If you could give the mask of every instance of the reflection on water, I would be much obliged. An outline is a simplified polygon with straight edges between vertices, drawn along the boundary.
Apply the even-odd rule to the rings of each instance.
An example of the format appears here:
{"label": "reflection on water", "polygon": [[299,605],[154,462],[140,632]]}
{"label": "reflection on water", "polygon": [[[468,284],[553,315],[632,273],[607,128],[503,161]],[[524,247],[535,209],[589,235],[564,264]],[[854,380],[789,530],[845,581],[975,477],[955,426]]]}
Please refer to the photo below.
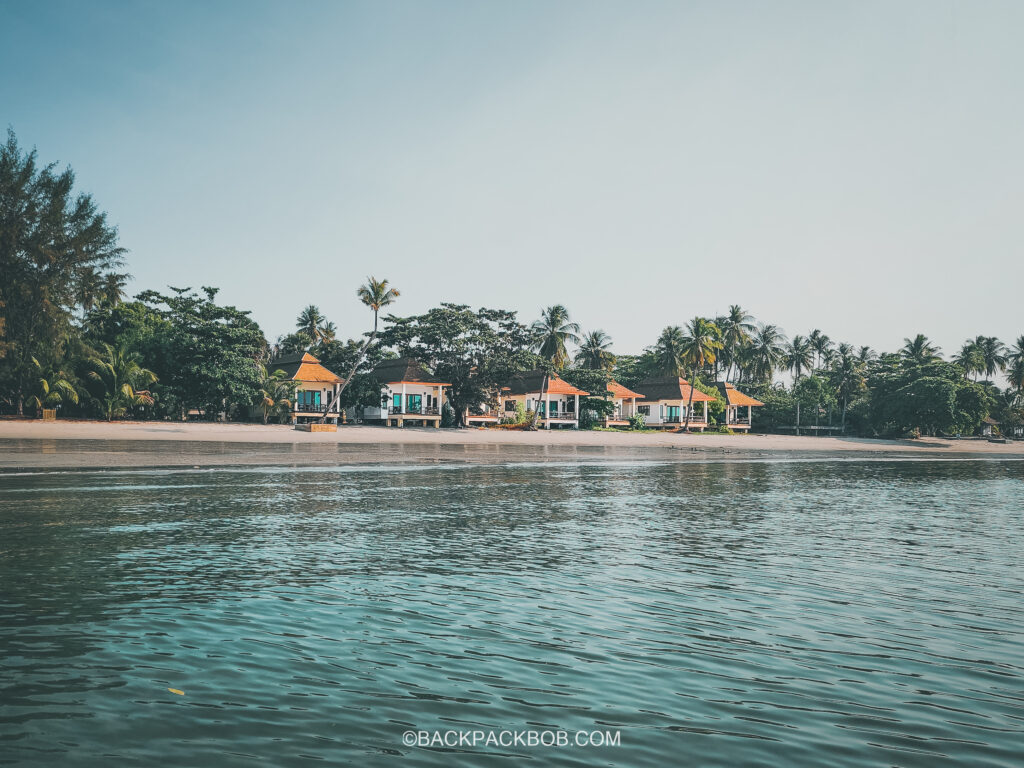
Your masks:
{"label": "reflection on water", "polygon": [[[1020,566],[1024,464],[1009,462],[804,463],[428,466],[382,472],[362,469],[107,473],[0,476],[0,764],[251,765],[299,765],[314,759],[351,764],[592,765],[1015,765],[1024,761],[1024,579]],[[405,747],[401,735],[408,729],[619,729],[622,746],[584,749],[483,749],[467,756]]]}

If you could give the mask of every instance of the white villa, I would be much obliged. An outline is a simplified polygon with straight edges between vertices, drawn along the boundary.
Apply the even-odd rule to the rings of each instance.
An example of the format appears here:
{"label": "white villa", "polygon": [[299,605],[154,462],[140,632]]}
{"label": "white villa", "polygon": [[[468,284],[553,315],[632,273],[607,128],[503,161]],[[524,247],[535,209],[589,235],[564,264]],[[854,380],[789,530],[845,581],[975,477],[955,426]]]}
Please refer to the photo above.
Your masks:
{"label": "white villa", "polygon": [[364,409],[363,420],[383,422],[387,426],[403,426],[410,424],[439,427],[441,420],[441,412],[444,402],[444,389],[450,383],[440,381],[416,360],[406,357],[381,361],[373,370],[371,374],[382,383],[381,407],[368,407]]}
{"label": "white villa", "polygon": [[686,421],[686,410],[692,394],[692,404],[694,412],[690,417],[689,428],[703,431],[708,425],[707,403],[713,402],[715,398],[695,389],[683,378],[673,376],[654,378],[636,383],[636,388],[644,393],[643,399],[638,401],[637,411],[646,417],[646,427],[680,428]]}
{"label": "white villa", "polygon": [[[590,394],[573,386],[555,374],[550,375],[542,398],[541,391],[545,374],[540,369],[515,375],[501,391],[500,398],[503,413],[513,417],[517,402],[521,402],[528,412],[539,408],[541,422],[546,430],[554,427],[578,428],[579,398]],[[489,412],[483,416],[469,416],[466,423],[488,423],[482,419],[496,420],[494,412]]]}
{"label": "white villa", "polygon": [[339,387],[343,379],[321,365],[318,359],[307,352],[301,354],[287,355],[270,362],[267,367],[271,371],[282,370],[289,379],[298,383],[290,415],[292,424],[308,423],[321,420],[326,413],[326,422],[337,424],[339,412],[335,405]]}
{"label": "white villa", "polygon": [[[739,391],[730,383],[717,383],[717,387],[726,404],[725,419],[725,425],[731,429],[750,429],[752,424],[752,408],[765,405],[763,403]],[[746,407],[745,415],[740,415],[740,407]]]}
{"label": "white villa", "polygon": [[614,411],[604,419],[604,426],[628,426],[630,418],[638,412],[637,401],[645,399],[643,394],[633,391],[613,380],[608,383],[607,391],[611,394],[614,405]]}

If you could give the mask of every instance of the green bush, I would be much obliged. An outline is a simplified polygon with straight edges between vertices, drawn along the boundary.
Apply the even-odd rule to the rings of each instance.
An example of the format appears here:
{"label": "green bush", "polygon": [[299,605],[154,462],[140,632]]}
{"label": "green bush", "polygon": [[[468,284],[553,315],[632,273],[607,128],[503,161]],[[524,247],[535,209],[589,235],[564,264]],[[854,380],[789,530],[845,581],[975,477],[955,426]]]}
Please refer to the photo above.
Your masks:
{"label": "green bush", "polygon": [[629,424],[631,429],[644,429],[646,424],[646,415],[639,413],[634,413],[629,419]]}

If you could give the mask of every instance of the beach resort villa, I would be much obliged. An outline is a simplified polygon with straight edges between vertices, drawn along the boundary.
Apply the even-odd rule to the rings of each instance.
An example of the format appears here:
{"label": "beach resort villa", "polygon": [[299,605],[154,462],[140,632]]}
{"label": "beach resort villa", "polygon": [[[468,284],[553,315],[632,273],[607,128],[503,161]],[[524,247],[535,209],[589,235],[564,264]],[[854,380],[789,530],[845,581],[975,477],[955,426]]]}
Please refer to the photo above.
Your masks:
{"label": "beach resort villa", "polygon": [[339,411],[335,404],[339,388],[343,379],[321,365],[318,359],[306,351],[305,353],[285,356],[271,362],[268,366],[271,371],[282,370],[289,380],[298,382],[298,387],[295,394],[290,415],[292,424],[308,423],[325,418],[330,423],[337,423]]}
{"label": "beach resort villa", "polygon": [[715,398],[695,389],[683,378],[671,376],[650,379],[636,383],[636,389],[643,393],[643,398],[637,402],[637,411],[645,416],[645,426],[657,428],[676,428],[686,422],[686,412],[692,393],[692,406],[694,411],[690,419],[689,428],[703,431],[708,425],[708,403],[713,402]]}
{"label": "beach resort villa", "polygon": [[[750,430],[752,422],[752,408],[765,405],[763,403],[739,391],[731,383],[717,383],[720,396],[725,400],[725,425],[731,429],[741,429]],[[738,409],[745,407],[745,413]]]}
{"label": "beach resort villa", "polygon": [[614,411],[604,419],[604,426],[628,426],[630,418],[638,412],[637,401],[645,399],[643,394],[633,391],[613,380],[608,383],[607,390],[613,401]]}
{"label": "beach resort villa", "polygon": [[501,413],[486,412],[483,416],[470,415],[467,419],[467,423],[483,424],[487,422],[480,419],[492,419],[492,424],[499,416],[515,417],[517,403],[522,403],[526,411],[540,410],[540,422],[544,428],[559,427],[577,428],[579,415],[579,397],[590,394],[573,386],[555,374],[549,375],[547,384],[542,397],[541,392],[545,375],[543,371],[537,370],[516,374],[500,392]]}
{"label": "beach resort villa", "polygon": [[441,420],[441,412],[444,402],[444,389],[450,383],[440,381],[415,359],[407,357],[382,361],[373,370],[371,374],[382,383],[381,407],[366,407],[363,414],[364,421],[379,421],[389,426],[417,425],[439,427]]}

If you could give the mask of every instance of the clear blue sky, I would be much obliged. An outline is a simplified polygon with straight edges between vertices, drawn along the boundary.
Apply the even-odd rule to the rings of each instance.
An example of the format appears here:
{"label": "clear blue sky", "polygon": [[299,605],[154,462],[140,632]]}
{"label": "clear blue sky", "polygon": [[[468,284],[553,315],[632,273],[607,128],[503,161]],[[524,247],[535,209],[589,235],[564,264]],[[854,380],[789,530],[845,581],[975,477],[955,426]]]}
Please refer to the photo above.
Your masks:
{"label": "clear blue sky", "polygon": [[67,164],[120,228],[136,290],[174,285],[219,285],[224,300],[251,309],[270,339],[289,330],[303,305],[317,303],[348,337],[362,332],[370,319],[353,294],[367,274],[389,278],[404,294],[395,311],[415,314],[443,301],[517,309],[530,322],[546,304],[562,302],[585,328],[608,331],[618,352],[638,352],[666,326],[741,305],[792,335],[820,327],[834,339],[891,350],[920,330],[951,352],[970,334],[998,335],[1008,342],[1023,332],[1024,237],[1024,3],[958,2],[367,2],[0,2],[0,120],[45,159]]}

